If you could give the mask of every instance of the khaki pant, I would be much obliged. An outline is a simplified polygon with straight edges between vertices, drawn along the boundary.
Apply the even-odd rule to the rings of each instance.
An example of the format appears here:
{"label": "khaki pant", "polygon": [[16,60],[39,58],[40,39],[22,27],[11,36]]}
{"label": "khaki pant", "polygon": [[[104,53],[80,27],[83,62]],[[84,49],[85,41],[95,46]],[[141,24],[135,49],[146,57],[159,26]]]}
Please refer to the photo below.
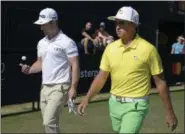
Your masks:
{"label": "khaki pant", "polygon": [[40,103],[41,111],[43,119],[43,124],[45,128],[45,132],[48,133],[60,133],[59,124],[59,116],[62,110],[62,109],[66,103],[68,99],[68,95],[69,85],[58,84],[56,85],[43,85],[42,90],[41,88],[40,99]]}

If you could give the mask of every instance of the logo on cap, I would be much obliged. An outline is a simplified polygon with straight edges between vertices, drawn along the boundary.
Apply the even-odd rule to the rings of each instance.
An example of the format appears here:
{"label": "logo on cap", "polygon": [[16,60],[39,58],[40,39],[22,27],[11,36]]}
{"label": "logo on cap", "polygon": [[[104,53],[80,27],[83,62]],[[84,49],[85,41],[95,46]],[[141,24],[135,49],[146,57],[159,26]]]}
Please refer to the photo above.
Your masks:
{"label": "logo on cap", "polygon": [[136,16],[132,16],[134,17],[132,18],[134,22],[137,22],[137,20]]}
{"label": "logo on cap", "polygon": [[45,18],[45,15],[40,15],[41,18]]}
{"label": "logo on cap", "polygon": [[118,12],[119,14],[123,14],[123,12],[121,8]]}

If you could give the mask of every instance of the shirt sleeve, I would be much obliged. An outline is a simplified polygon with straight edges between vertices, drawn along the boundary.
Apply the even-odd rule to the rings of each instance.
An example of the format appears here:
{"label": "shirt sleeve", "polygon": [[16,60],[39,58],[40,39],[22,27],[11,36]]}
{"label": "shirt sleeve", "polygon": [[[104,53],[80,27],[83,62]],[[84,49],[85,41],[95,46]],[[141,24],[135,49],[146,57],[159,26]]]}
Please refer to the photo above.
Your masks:
{"label": "shirt sleeve", "polygon": [[100,64],[100,68],[101,70],[110,72],[111,71],[110,64],[108,56],[108,48],[107,46],[102,56],[102,58]]}
{"label": "shirt sleeve", "polygon": [[176,44],[174,43],[172,46],[173,49],[175,49]]}
{"label": "shirt sleeve", "polygon": [[67,55],[67,57],[72,57],[80,55],[78,53],[78,49],[76,43],[74,41],[70,41],[66,48],[65,47],[65,51]]}
{"label": "shirt sleeve", "polygon": [[163,68],[161,58],[156,48],[154,47],[150,54],[149,59],[149,63],[150,71],[152,75],[156,75],[162,73],[163,72]]}
{"label": "shirt sleeve", "polygon": [[37,48],[37,57],[41,57],[41,52],[40,43],[38,41]]}

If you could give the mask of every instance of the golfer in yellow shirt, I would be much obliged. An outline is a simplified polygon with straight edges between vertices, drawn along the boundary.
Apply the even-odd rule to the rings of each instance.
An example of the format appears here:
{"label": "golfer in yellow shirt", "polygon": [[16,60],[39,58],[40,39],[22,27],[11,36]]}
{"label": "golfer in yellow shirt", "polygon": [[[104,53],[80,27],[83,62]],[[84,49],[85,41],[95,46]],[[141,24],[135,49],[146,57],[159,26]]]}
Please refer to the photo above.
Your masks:
{"label": "golfer in yellow shirt", "polygon": [[104,85],[110,73],[111,79],[111,95],[109,101],[109,107],[110,117],[112,122],[112,126],[114,131],[120,133],[138,133],[142,126],[143,121],[146,116],[148,112],[149,99],[148,95],[151,88],[150,85],[151,76],[153,77],[156,87],[159,92],[159,94],[163,101],[165,108],[167,116],[166,121],[169,126],[174,130],[177,125],[177,119],[174,112],[169,95],[168,88],[163,76],[163,69],[161,60],[159,55],[155,47],[151,44],[142,38],[136,33],[136,29],[139,23],[139,15],[137,11],[131,7],[123,7],[117,12],[116,16],[108,17],[109,20],[114,20],[116,25],[116,32],[119,39],[112,43],[107,46],[104,52],[101,60],[100,69],[99,73],[93,82],[85,98],[78,107],[78,114],[83,115],[86,107],[88,103],[96,93],[98,93]]}

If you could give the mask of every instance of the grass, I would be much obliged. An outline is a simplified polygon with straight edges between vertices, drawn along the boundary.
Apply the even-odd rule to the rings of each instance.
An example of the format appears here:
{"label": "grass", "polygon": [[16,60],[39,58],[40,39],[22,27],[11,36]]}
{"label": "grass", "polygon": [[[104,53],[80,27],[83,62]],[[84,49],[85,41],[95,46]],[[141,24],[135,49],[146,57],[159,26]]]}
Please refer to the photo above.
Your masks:
{"label": "grass", "polygon": [[[61,132],[64,133],[112,133],[111,121],[110,120],[108,110],[108,104],[107,100],[102,102],[98,102],[89,104],[86,111],[86,115],[83,117],[73,115],[69,115],[67,106],[65,107],[60,117],[60,122]],[[42,120],[41,116],[40,111],[36,111],[38,112],[35,112],[24,114],[13,116],[3,117],[1,120],[1,132],[4,133],[40,133],[44,132],[44,130],[42,124]],[[150,105],[149,113],[147,116],[144,122],[144,124],[141,130],[141,133],[170,133],[170,129],[166,127],[165,120],[165,114],[162,102],[158,95],[156,94],[152,94],[154,95],[150,95],[150,100],[151,98]],[[171,95],[173,104],[178,120],[179,123],[177,128],[174,133],[184,133],[184,91],[180,91],[176,92],[171,92]]]}

